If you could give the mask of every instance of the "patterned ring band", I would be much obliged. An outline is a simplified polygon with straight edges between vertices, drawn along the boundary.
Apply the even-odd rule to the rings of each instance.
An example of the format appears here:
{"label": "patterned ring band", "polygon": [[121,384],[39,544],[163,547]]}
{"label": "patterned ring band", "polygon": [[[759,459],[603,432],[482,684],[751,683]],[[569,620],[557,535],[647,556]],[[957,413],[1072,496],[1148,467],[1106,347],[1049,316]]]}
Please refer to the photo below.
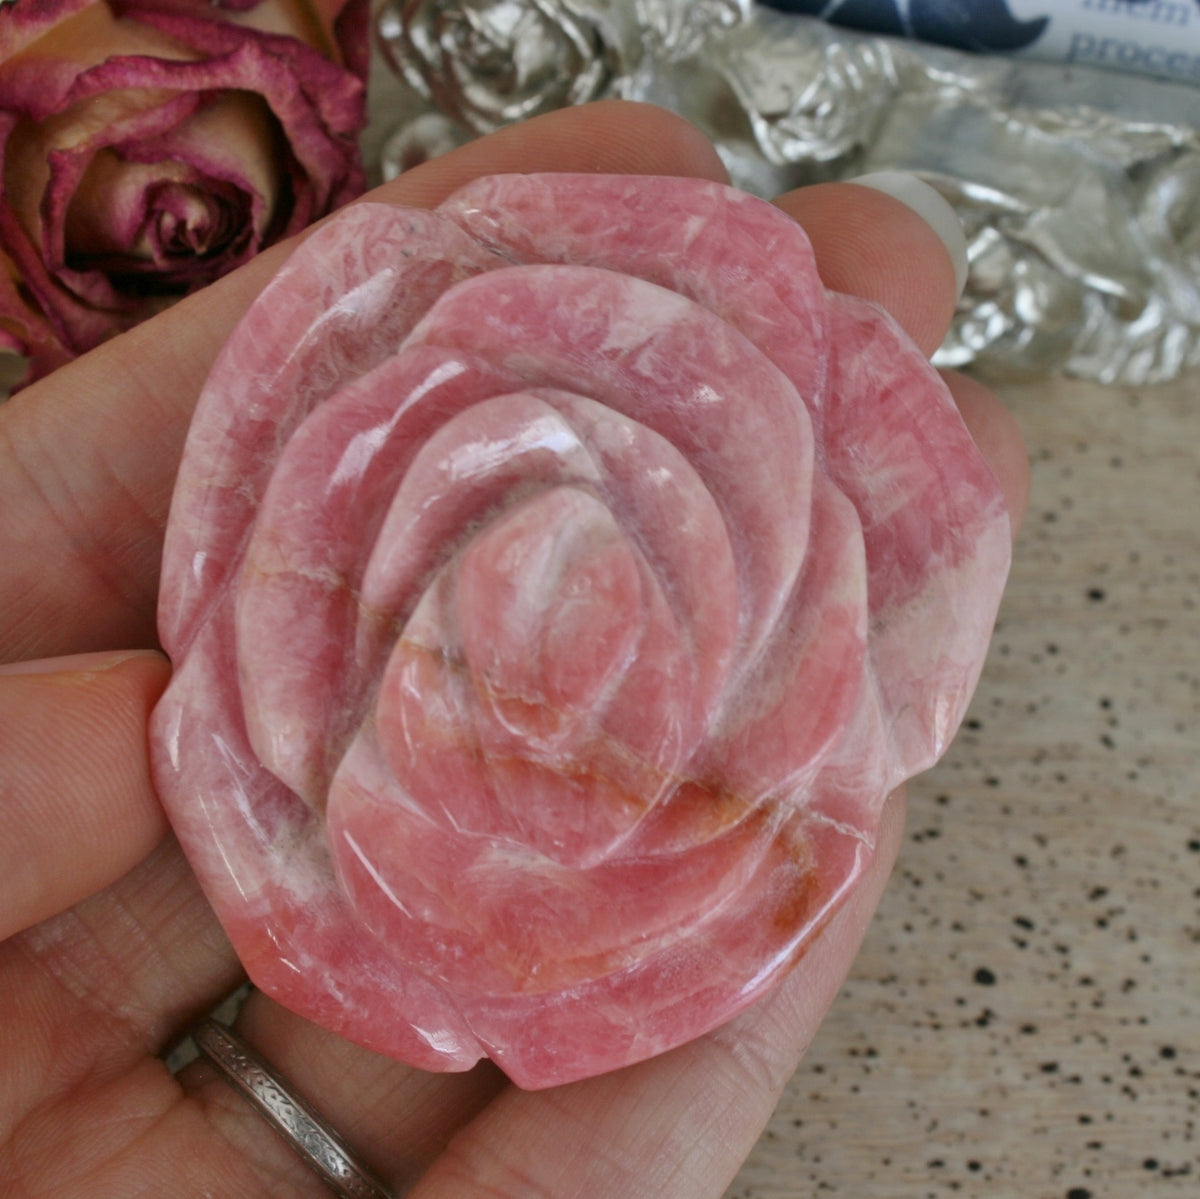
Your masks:
{"label": "patterned ring band", "polygon": [[288,1084],[252,1049],[221,1023],[207,1018],[191,1029],[191,1036],[200,1053],[263,1114],[273,1127],[342,1199],[391,1199],[388,1190],[356,1161],[342,1140],[308,1103],[293,1093]]}

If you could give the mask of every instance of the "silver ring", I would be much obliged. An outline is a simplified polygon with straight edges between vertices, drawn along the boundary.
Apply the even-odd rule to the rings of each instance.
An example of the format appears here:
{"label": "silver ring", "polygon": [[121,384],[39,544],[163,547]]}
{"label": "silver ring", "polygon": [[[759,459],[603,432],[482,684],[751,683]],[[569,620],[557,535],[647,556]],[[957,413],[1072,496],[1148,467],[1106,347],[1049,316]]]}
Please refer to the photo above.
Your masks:
{"label": "silver ring", "polygon": [[253,1104],[272,1126],[342,1199],[391,1199],[390,1193],[366,1168],[359,1164],[343,1141],[307,1102],[294,1093],[287,1082],[253,1050],[226,1027],[213,1019],[206,1019],[191,1029],[191,1037],[198,1050]]}

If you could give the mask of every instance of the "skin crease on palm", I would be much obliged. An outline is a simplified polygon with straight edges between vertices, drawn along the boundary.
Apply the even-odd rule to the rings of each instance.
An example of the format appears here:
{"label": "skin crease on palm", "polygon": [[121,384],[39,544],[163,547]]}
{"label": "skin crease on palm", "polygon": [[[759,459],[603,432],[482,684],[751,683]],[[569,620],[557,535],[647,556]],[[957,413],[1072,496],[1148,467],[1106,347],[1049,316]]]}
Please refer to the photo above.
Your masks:
{"label": "skin crease on palm", "polygon": [[[0,407],[0,504],[9,515],[0,531],[1,652],[10,665],[0,676],[0,990],[0,1189],[6,1196],[321,1195],[326,1188],[204,1062],[172,1078],[159,1057],[185,1026],[243,981],[238,963],[166,826],[147,776],[145,724],[170,669],[155,647],[154,604],[163,525],[190,412],[212,358],[237,319],[289,251],[281,245],[171,310],[62,369]],[[904,797],[888,804],[872,869],[778,990],[718,1031],[658,1058],[599,1078],[539,1092],[521,1092],[487,1064],[461,1075],[429,1075],[349,1045],[253,993],[239,1017],[239,1032],[316,1104],[387,1184],[412,1196],[720,1196],[752,1147],[853,961],[899,848]],[[500,172],[560,170],[691,175],[724,180],[724,170],[710,145],[682,120],[655,108],[609,102],[555,113],[474,143],[387,184],[370,198],[428,207],[475,176]],[[777,202],[809,231],[826,286],[877,300],[931,353],[948,328],[956,297],[950,256],[930,228],[905,205],[869,188],[831,184],[792,193]],[[1004,408],[980,384],[956,375],[948,380],[966,421],[1004,486],[1016,528],[1024,509],[1029,475],[1020,436]]]}

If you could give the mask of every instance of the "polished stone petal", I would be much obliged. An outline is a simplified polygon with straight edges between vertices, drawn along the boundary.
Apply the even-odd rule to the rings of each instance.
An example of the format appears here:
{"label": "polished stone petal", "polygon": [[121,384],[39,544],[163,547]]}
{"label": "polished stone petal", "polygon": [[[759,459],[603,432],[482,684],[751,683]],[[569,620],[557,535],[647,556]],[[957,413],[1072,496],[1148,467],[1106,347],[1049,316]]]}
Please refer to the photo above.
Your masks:
{"label": "polished stone petal", "polygon": [[160,627],[177,670],[152,723],[155,778],[181,841],[253,980],[282,1003],[352,1040],[428,1069],[460,1070],[489,1055],[522,1086],[544,1087],[639,1061],[715,1028],[774,985],[863,873],[887,793],[945,750],[977,679],[1008,565],[1008,524],[1000,492],[938,376],[882,311],[823,289],[804,233],[776,208],[730,189],[694,180],[554,175],[479,179],[430,214],[361,203],[308,237],[233,334],[204,391],[181,469],[164,558]]}

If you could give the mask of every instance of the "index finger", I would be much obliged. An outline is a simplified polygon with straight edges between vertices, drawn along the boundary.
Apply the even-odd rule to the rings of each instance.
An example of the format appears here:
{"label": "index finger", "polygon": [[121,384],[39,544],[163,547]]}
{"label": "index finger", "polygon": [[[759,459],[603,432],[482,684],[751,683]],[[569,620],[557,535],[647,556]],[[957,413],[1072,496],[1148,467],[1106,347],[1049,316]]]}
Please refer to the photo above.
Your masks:
{"label": "index finger", "polygon": [[[0,633],[0,660],[155,644],[155,603],[163,529],[188,421],[210,365],[235,324],[294,247],[296,241],[267,251],[243,268],[64,368],[0,407],[0,507],[19,516],[0,527],[0,602],[8,618]],[[479,140],[415,169],[372,193],[370,199],[415,206],[432,206],[475,176],[505,172],[569,171],[681,175],[724,180],[724,168],[710,143],[693,126],[658,107],[619,102],[604,102],[555,112]],[[912,233],[921,219],[903,205],[863,187],[842,184],[804,190],[782,205],[809,230],[819,266],[830,286],[862,291],[882,303],[923,347],[940,337],[953,309],[955,287],[944,256],[914,254]],[[870,265],[865,274],[844,271],[857,258]],[[874,287],[879,281],[904,280],[904,287]]]}

